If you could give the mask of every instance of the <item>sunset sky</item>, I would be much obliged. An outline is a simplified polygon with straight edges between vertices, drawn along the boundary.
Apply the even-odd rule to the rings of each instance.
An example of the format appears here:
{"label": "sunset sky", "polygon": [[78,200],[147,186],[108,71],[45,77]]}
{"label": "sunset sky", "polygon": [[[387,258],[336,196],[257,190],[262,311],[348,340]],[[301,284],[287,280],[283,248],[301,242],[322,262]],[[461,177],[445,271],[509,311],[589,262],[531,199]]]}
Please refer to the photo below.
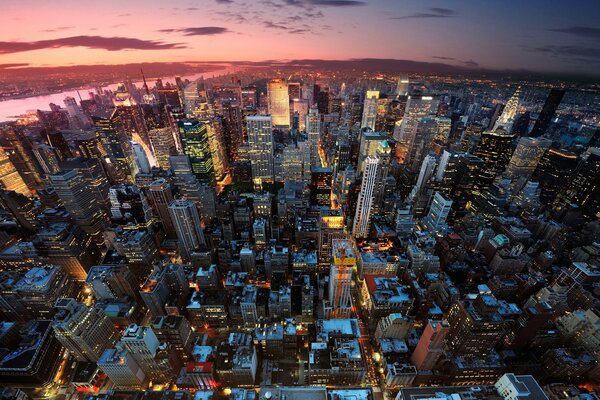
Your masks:
{"label": "sunset sky", "polygon": [[525,69],[544,72],[566,72],[597,74],[600,69],[600,0],[517,0],[491,1],[481,0],[413,1],[391,0],[159,0],[111,0],[95,1],[53,0],[1,0],[0,64],[27,63],[34,66],[169,61],[247,60],[251,61],[317,58],[322,59],[389,58],[446,63],[456,65],[497,69]]}

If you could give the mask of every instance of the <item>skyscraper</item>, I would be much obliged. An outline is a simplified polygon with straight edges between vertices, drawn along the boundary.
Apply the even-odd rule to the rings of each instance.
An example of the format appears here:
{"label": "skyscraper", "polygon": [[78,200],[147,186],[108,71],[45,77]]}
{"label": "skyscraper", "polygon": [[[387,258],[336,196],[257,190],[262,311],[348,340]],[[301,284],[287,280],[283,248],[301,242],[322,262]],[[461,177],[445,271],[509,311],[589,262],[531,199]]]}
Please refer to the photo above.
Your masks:
{"label": "skyscraper", "polygon": [[13,164],[8,157],[4,150],[5,149],[0,148],[0,184],[3,188],[7,190],[11,190],[29,197],[32,193],[25,183],[21,176],[18,172]]}
{"label": "skyscraper", "polygon": [[206,246],[203,230],[197,208],[192,201],[184,199],[177,199],[170,203],[169,208],[169,212],[177,234],[180,249],[185,257],[188,257],[192,251],[200,249]]}
{"label": "skyscraper", "polygon": [[424,221],[428,228],[432,231],[437,231],[440,227],[446,223],[446,220],[450,212],[452,205],[452,200],[446,199],[443,195],[438,192],[436,192],[433,197],[433,200],[430,207],[429,212]]}
{"label": "skyscraper", "polygon": [[432,370],[444,352],[444,345],[445,339],[449,331],[449,325],[447,321],[443,320],[442,321],[430,320],[427,325],[411,357],[411,363],[420,371]]}
{"label": "skyscraper", "polygon": [[161,178],[151,183],[148,189],[150,204],[153,208],[155,213],[162,225],[163,229],[168,236],[175,237],[176,234],[174,226],[168,209],[169,205],[174,199],[171,185],[165,178]]}
{"label": "skyscraper", "polygon": [[187,119],[179,121],[179,130],[184,152],[190,159],[192,171],[200,182],[210,183],[214,183],[215,179],[213,161],[210,149],[208,126],[207,124],[196,119]]}
{"label": "skyscraper", "polygon": [[552,141],[544,138],[523,137],[518,140],[517,146],[510,160],[506,171],[508,176],[514,179],[520,178],[524,181],[528,180],[535,170],[540,160],[552,143]]}
{"label": "skyscraper", "polygon": [[331,204],[332,174],[332,168],[315,167],[311,169],[310,203],[314,205],[323,206],[328,206]]}
{"label": "skyscraper", "polygon": [[401,161],[405,164],[410,163],[417,149],[417,142],[416,144],[418,125],[423,118],[436,113],[439,105],[439,98],[433,96],[411,95],[408,98],[400,128],[394,139],[398,141],[398,147],[401,154]]}
{"label": "skyscraper", "polygon": [[362,180],[361,187],[357,202],[355,215],[353,223],[352,236],[356,238],[364,238],[368,237],[374,203],[375,194],[375,190],[377,183],[378,172],[380,161],[377,157],[368,156],[365,161],[365,168]]}
{"label": "skyscraper", "polygon": [[256,115],[246,117],[247,123],[247,127],[249,148],[249,156],[252,167],[252,175],[253,179],[259,179],[268,182],[273,182],[274,178],[274,168],[273,164],[274,148],[272,129],[272,117],[269,115]]}
{"label": "skyscraper", "polygon": [[150,173],[151,168],[149,160],[141,144],[137,143],[133,143],[132,146],[134,160],[138,171],[138,173]]}
{"label": "skyscraper", "polygon": [[69,351],[78,361],[89,361],[96,362],[101,356],[105,349],[113,347],[119,337],[119,333],[113,326],[112,322],[102,311],[79,302],[74,299],[68,298],[63,298],[58,300],[55,306],[57,313],[54,318],[53,325],[55,334],[57,338]]}
{"label": "skyscraper", "polygon": [[548,204],[553,203],[559,193],[564,189],[565,183],[569,181],[579,161],[579,157],[575,154],[565,150],[553,149],[549,149],[541,158],[532,176],[532,180],[537,181],[541,189],[540,200],[543,204]]}
{"label": "skyscraper", "polygon": [[176,154],[176,146],[173,134],[170,128],[159,128],[150,130],[148,134],[154,156],[159,167],[164,170],[169,169],[169,157]]}
{"label": "skyscraper", "polygon": [[564,89],[553,88],[550,92],[539,115],[533,128],[530,134],[531,137],[537,137],[541,136],[545,134],[549,126],[552,119],[555,115],[557,109],[560,104],[565,93]]}
{"label": "skyscraper", "polygon": [[348,317],[350,313],[352,304],[351,299],[351,291],[352,271],[356,264],[356,257],[350,240],[340,239],[334,239],[332,242],[332,256],[333,262],[330,269],[328,298],[331,309],[331,317],[340,318]]}
{"label": "skyscraper", "polygon": [[474,153],[474,155],[484,161],[485,167],[480,172],[481,182],[487,185],[491,185],[497,174],[502,173],[505,169],[511,157],[512,151],[512,146],[513,135],[502,129],[485,132],[481,134],[481,139]]}
{"label": "skyscraper", "polygon": [[286,79],[272,79],[267,83],[268,105],[268,111],[272,117],[272,123],[274,127],[289,129],[290,125],[290,118],[289,95]]}
{"label": "skyscraper", "polygon": [[361,124],[361,128],[368,128],[371,130],[375,130],[375,126],[377,117],[378,103],[379,95],[379,91],[375,90],[368,90],[366,94],[364,102],[362,119]]}
{"label": "skyscraper", "polygon": [[94,237],[100,234],[105,220],[105,214],[101,205],[96,198],[93,191],[90,190],[88,183],[83,177],[74,170],[68,170],[54,175],[50,175],[50,181],[58,196],[62,201],[65,208],[73,218],[78,225],[87,233]]}
{"label": "skyscraper", "polygon": [[311,108],[309,114],[306,115],[306,120],[305,127],[308,139],[308,145],[310,153],[310,167],[320,166],[320,163],[318,150],[320,135],[321,122],[319,113],[317,108]]}
{"label": "skyscraper", "polygon": [[519,108],[520,102],[521,88],[519,86],[513,95],[506,104],[502,113],[498,119],[495,123],[493,129],[495,131],[501,128],[505,130],[506,132],[511,133],[513,125],[515,121],[517,112]]}

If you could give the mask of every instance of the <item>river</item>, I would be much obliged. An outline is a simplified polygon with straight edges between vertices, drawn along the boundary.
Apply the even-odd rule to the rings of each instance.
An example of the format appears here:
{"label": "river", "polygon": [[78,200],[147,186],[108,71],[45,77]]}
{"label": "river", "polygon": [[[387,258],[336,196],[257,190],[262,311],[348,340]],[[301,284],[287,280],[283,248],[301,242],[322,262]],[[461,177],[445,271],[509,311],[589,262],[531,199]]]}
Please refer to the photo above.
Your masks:
{"label": "river", "polygon": [[[74,97],[79,104],[79,96],[76,89],[46,95],[0,101],[0,121],[7,121],[16,120],[18,116],[29,111],[42,110],[50,110],[49,104],[54,103],[64,108],[64,102],[65,97]],[[216,76],[232,73],[237,69],[230,67],[217,70],[204,72],[188,76],[183,76],[182,79],[189,79],[191,82],[204,76],[205,80],[206,79]],[[95,91],[94,87],[84,87],[79,89],[82,98],[87,100],[89,91]],[[175,77],[161,78],[164,83],[175,83]],[[116,90],[117,83],[109,85],[103,87],[104,89]],[[142,87],[143,81],[134,82],[137,87]],[[150,87],[153,86],[155,77],[148,81]]]}

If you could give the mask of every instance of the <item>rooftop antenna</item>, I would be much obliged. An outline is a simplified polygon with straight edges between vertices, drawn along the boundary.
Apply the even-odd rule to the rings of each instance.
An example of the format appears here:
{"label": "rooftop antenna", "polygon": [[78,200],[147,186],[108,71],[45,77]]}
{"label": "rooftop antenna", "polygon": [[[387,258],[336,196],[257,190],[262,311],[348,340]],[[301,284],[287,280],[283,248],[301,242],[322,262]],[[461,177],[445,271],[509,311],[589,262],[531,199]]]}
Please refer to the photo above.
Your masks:
{"label": "rooftop antenna", "polygon": [[79,90],[76,90],[77,93],[80,100],[80,104],[82,100],[82,98],[80,94]]}
{"label": "rooftop antenna", "polygon": [[150,95],[149,89],[147,83],[146,84],[146,79],[142,68],[140,68],[144,84],[143,85],[147,95]]}

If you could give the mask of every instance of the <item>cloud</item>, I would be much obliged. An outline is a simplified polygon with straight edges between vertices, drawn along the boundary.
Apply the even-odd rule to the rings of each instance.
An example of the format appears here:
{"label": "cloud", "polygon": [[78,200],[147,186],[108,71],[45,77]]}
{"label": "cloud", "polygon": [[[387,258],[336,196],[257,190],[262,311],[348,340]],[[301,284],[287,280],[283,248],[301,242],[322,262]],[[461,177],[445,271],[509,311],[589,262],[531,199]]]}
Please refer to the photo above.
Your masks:
{"label": "cloud", "polygon": [[116,51],[128,49],[147,50],[181,49],[186,48],[184,44],[180,43],[166,43],[161,41],[145,40],[135,38],[91,36],[82,35],[69,37],[29,42],[0,42],[0,54],[6,54],[45,49],[71,47],[84,47],[112,51]]}
{"label": "cloud", "polygon": [[572,26],[574,27],[548,29],[548,31],[563,33],[569,34],[585,38],[595,39],[600,40],[600,28],[596,28],[581,26]]}
{"label": "cloud", "polygon": [[27,63],[6,63],[4,64],[0,64],[0,70],[3,69],[17,68],[22,67],[28,66],[31,64]]}
{"label": "cloud", "polygon": [[340,7],[345,7],[362,6],[366,4],[366,1],[352,0],[284,0],[284,4],[292,6],[304,7],[306,8],[311,6]]}
{"label": "cloud", "polygon": [[233,0],[215,0],[217,3],[222,4],[229,4],[233,3]]}
{"label": "cloud", "polygon": [[48,33],[53,32],[68,30],[72,29],[75,27],[73,26],[63,26],[61,27],[56,27],[56,28],[40,30],[40,32]]}
{"label": "cloud", "polygon": [[444,8],[435,7],[433,8],[429,8],[427,12],[416,13],[397,17],[391,17],[391,19],[398,20],[419,19],[442,18],[450,18],[455,17],[459,14],[455,10]]}
{"label": "cloud", "polygon": [[162,29],[157,32],[163,33],[181,33],[185,36],[207,36],[221,34],[231,32],[227,28],[223,27],[208,26],[206,27],[192,27],[186,28],[166,29]]}
{"label": "cloud", "polygon": [[547,46],[531,47],[524,47],[530,51],[547,54],[557,58],[566,59],[574,58],[579,59],[586,59],[589,61],[600,62],[600,48],[570,45],[545,45]]}
{"label": "cloud", "polygon": [[461,60],[453,57],[443,56],[432,56],[432,58],[447,61],[454,61],[462,64],[467,67],[478,67],[479,65],[480,64],[472,60]]}

